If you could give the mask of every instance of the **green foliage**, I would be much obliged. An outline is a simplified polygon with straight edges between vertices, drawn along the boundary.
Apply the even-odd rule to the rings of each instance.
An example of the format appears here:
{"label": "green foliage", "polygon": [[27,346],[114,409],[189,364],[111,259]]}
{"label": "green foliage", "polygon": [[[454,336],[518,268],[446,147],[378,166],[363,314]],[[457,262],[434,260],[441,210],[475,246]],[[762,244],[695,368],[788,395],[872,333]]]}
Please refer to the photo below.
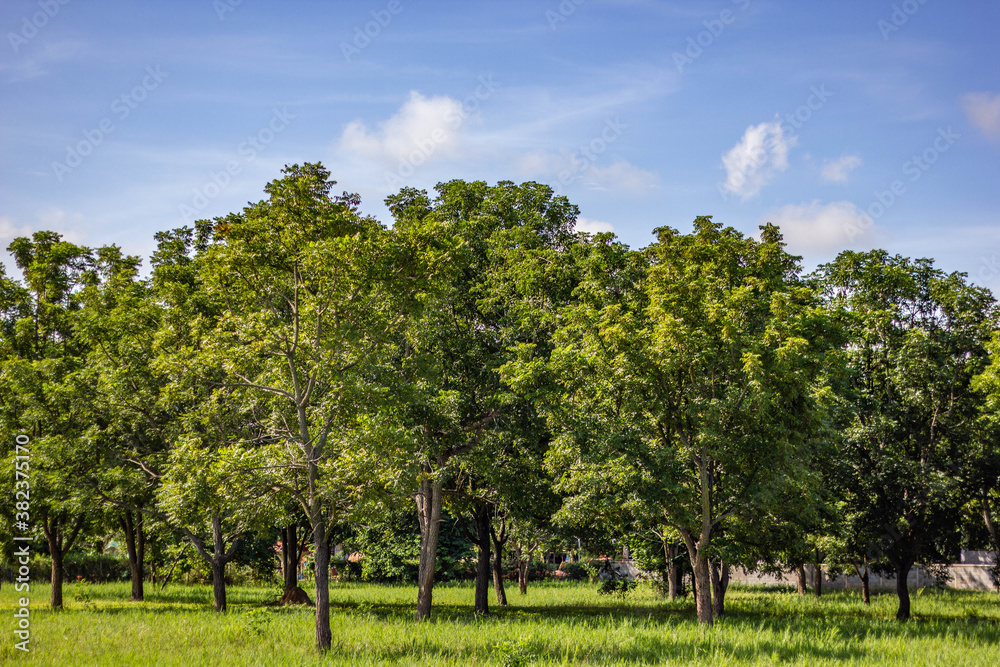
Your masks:
{"label": "green foliage", "polygon": [[877,250],[866,253],[844,252],[817,273],[832,314],[850,338],[843,355],[850,376],[842,391],[843,451],[833,467],[833,480],[843,499],[842,542],[855,560],[888,561],[894,571],[917,562],[953,562],[959,553],[959,510],[966,501],[962,496],[963,476],[960,462],[975,460],[978,400],[971,388],[973,376],[985,369],[989,337],[995,326],[993,297],[987,290],[969,285],[962,273],[945,274],[926,259],[912,260]]}
{"label": "green foliage", "polygon": [[[227,578],[274,582],[274,526],[307,521],[315,538],[310,559],[341,540],[364,558],[341,568],[341,581],[409,583],[417,576],[428,507],[444,502],[435,570],[439,583],[472,578],[475,551],[457,524],[473,510],[489,516],[519,559],[570,546],[607,554],[628,543],[639,564],[665,578],[669,559],[707,577],[707,559],[771,571],[825,559],[833,571],[904,570],[911,562],[954,560],[960,547],[999,548],[995,518],[1000,509],[1000,336],[993,296],[961,275],[881,251],[843,253],[804,281],[776,226],[764,225],[756,239],[699,216],[689,234],[661,226],[652,245],[635,251],[610,236],[575,233],[576,207],[544,184],[451,180],[428,192],[405,188],[386,200],[395,223],[391,229],[361,212],[357,194],[334,195],[330,174],[321,164],[290,165],[241,211],[157,234],[149,278],[118,247],[84,248],[43,230],[9,244],[20,280],[0,271],[0,440],[30,436],[32,529],[54,562],[64,552],[66,579],[119,580],[125,560],[73,554],[71,545],[118,531],[123,512],[145,511],[149,564],[200,581],[228,563]],[[536,638],[494,637],[474,655],[513,665],[554,657]],[[263,640],[287,618],[254,613],[233,630]],[[642,600],[648,589],[613,577],[599,586],[613,598]],[[0,508],[5,563],[9,564],[15,514],[10,503]],[[359,623],[386,617],[378,601],[354,602]],[[0,459],[0,480],[14,488],[14,458],[8,447]],[[562,566],[567,579],[599,578],[586,563]],[[530,570],[541,579],[551,568],[536,560]],[[48,576],[42,558],[33,562],[33,576]],[[80,596],[92,607],[102,602],[89,590]]]}
{"label": "green foliage", "polygon": [[[93,583],[101,583],[127,581],[129,576],[128,564],[126,559],[120,555],[90,553],[75,551],[68,553],[64,560],[64,579],[68,582],[83,581]],[[34,557],[31,562],[29,575],[32,581],[44,581],[49,578],[51,570],[51,558],[47,555],[41,554]],[[13,565],[3,565],[3,580],[9,582],[13,580],[16,569]]]}
{"label": "green foliage", "polygon": [[419,530],[415,516],[407,513],[393,516],[375,517],[376,521],[354,528],[352,536],[345,544],[345,550],[362,554],[360,580],[370,582],[412,583],[416,580],[419,551]]}
{"label": "green foliage", "polygon": [[244,537],[239,544],[232,562],[234,566],[247,568],[252,579],[257,582],[265,582],[274,581],[279,573],[278,553],[275,549],[276,541],[276,531],[271,530],[262,535]]}
{"label": "green foliage", "polygon": [[493,663],[501,667],[524,667],[535,663],[539,656],[533,651],[533,647],[530,641],[523,639],[515,642],[509,641],[498,644],[494,650],[492,658]]}
{"label": "green foliage", "polygon": [[570,581],[580,581],[588,578],[589,574],[584,563],[574,562],[565,562],[560,565],[559,569],[564,573],[564,579]]}
{"label": "green foliage", "polygon": [[611,576],[598,582],[597,592],[602,595],[616,596],[623,601],[636,586],[637,582],[615,576]]}
{"label": "green foliage", "polygon": [[[416,516],[410,511],[371,517],[367,523],[354,527],[352,535],[345,543],[345,551],[362,554],[361,561],[344,565],[353,566],[356,571],[348,574],[348,580],[387,583],[412,583],[416,581],[419,553],[420,536]],[[444,514],[439,542],[435,578],[439,581],[465,580],[474,576],[474,547],[449,515]]]}

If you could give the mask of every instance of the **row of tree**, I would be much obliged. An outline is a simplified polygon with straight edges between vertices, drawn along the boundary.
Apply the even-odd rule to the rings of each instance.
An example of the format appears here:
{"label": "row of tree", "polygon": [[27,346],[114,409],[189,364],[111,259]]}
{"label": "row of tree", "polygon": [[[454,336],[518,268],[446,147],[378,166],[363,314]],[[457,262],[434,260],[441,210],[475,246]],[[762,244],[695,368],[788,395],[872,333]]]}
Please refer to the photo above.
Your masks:
{"label": "row of tree", "polygon": [[[361,214],[357,195],[333,196],[330,175],[320,164],[293,165],[265,188],[267,198],[232,214],[159,234],[148,277],[116,245],[87,249],[43,231],[9,245],[22,279],[0,275],[0,426],[6,443],[23,434],[30,440],[31,526],[42,531],[52,560],[52,606],[62,605],[62,559],[99,515],[115,517],[127,547],[135,599],[141,599],[147,522],[181,532],[212,570],[216,609],[225,610],[225,569],[244,537],[281,525],[287,589],[302,546],[295,526],[306,525],[315,559],[316,646],[330,648],[329,567],[332,547],[351,529],[409,507],[420,527],[417,619],[429,619],[443,516],[463,517],[478,554],[475,610],[487,612],[490,581],[503,605],[503,552],[515,553],[523,592],[530,555],[553,528],[593,544],[630,535],[656,535],[673,593],[678,549],[685,550],[693,575],[698,619],[708,624],[722,611],[730,566],[799,569],[807,562],[854,568],[865,583],[872,569],[897,576],[900,620],[910,616],[906,577],[913,565],[950,560],[961,546],[998,546],[993,517],[1000,495],[1000,342],[993,296],[961,275],[880,251],[846,252],[806,277],[775,226],[765,225],[756,240],[702,216],[689,234],[658,227],[654,244],[634,251],[610,235],[575,232],[578,209],[545,185],[451,181],[437,186],[436,197],[407,187],[387,199],[392,227]],[[3,466],[13,488],[15,461],[12,443]],[[6,509],[8,530],[17,528],[14,508]]]}

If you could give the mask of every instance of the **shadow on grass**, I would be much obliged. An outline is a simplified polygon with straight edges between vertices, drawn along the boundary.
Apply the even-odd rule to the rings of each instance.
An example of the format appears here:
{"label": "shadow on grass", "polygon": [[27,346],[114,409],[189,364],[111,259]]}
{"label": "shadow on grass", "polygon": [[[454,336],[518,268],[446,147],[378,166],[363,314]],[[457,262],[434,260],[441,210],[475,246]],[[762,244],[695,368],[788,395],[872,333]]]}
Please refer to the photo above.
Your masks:
{"label": "shadow on grass", "polygon": [[[860,661],[870,653],[859,647],[846,645],[834,648],[799,644],[791,646],[781,640],[763,640],[749,645],[715,637],[689,640],[678,640],[646,636],[618,645],[604,643],[594,646],[566,646],[555,649],[539,642],[530,641],[519,643],[514,650],[500,646],[493,648],[490,662],[494,664],[530,664],[535,662],[556,663],[564,662],[596,664],[653,664],[691,661],[710,657],[721,665],[733,661],[753,661],[764,656],[780,662],[807,661]],[[466,662],[482,662],[482,652],[472,648],[450,651],[424,644],[417,646],[374,649],[357,655],[360,660],[372,660],[395,664],[418,658],[428,661],[432,659],[459,660]],[[510,660],[512,654],[521,660]]]}
{"label": "shadow on grass", "polygon": [[[692,601],[627,604],[600,600],[600,604],[513,604],[508,607],[494,607],[489,617],[475,616],[470,604],[436,603],[431,622],[464,627],[477,625],[475,635],[489,634],[489,626],[512,625],[538,628],[532,635],[547,637],[553,627],[577,625],[622,630],[627,638],[616,643],[594,642],[576,649],[564,637],[559,647],[534,638],[512,649],[471,646],[449,650],[447,643],[426,642],[389,646],[372,646],[361,656],[366,660],[402,661],[438,656],[448,659],[482,660],[484,650],[494,652],[490,662],[501,663],[503,650],[514,650],[538,660],[586,660],[591,663],[683,661],[717,656],[720,661],[752,661],[763,657],[783,661],[862,661],[873,649],[866,642],[906,643],[925,638],[961,640],[980,646],[1000,645],[1000,619],[954,615],[954,608],[940,614],[919,615],[909,623],[899,623],[884,614],[884,607],[874,613],[848,594],[833,594],[819,600],[804,597],[800,605],[779,593],[734,597],[715,628],[726,632],[676,633],[678,626],[691,631],[697,624]],[[129,603],[126,590],[74,587],[67,589],[67,613],[86,612],[114,616],[137,613],[203,615],[212,609],[211,590],[182,587],[149,593],[144,603]],[[414,623],[414,605],[410,600],[366,602],[361,588],[358,600],[334,598],[330,613],[358,623]],[[270,605],[279,592],[260,588],[231,590],[229,615],[234,616],[256,609],[268,609],[272,614],[312,616],[313,608]],[[983,605],[982,597],[951,592],[927,594],[927,606],[972,603]],[[784,598],[787,603],[775,604],[774,597]]]}

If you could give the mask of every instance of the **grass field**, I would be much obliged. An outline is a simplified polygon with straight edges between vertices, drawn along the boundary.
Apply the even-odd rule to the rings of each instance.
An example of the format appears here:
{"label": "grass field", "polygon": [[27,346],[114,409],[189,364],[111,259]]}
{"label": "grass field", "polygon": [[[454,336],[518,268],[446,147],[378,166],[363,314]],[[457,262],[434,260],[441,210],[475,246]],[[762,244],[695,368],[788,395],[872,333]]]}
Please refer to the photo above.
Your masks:
{"label": "grass field", "polygon": [[211,587],[170,586],[163,593],[149,592],[145,603],[128,603],[128,584],[68,584],[65,589],[66,609],[54,614],[43,607],[49,593],[46,586],[32,585],[31,654],[15,650],[13,610],[19,595],[6,583],[0,593],[1,628],[0,664],[75,665],[357,665],[378,664],[514,666],[540,664],[636,665],[641,664],[749,665],[1000,665],[1000,596],[994,593],[925,590],[913,595],[915,618],[905,625],[894,621],[895,599],[892,595],[875,596],[870,610],[862,607],[856,593],[830,592],[819,599],[778,591],[733,588],[727,597],[727,615],[710,629],[697,626],[691,600],[670,603],[656,597],[650,589],[639,589],[624,601],[598,595],[592,585],[562,582],[533,586],[526,597],[511,590],[511,605],[483,619],[471,613],[472,585],[441,585],[435,588],[435,621],[419,625],[412,620],[416,588],[358,584],[335,584],[332,593],[333,652],[323,660],[314,652],[311,609],[270,607],[278,588],[233,587],[229,591],[230,612],[220,616],[211,611]]}

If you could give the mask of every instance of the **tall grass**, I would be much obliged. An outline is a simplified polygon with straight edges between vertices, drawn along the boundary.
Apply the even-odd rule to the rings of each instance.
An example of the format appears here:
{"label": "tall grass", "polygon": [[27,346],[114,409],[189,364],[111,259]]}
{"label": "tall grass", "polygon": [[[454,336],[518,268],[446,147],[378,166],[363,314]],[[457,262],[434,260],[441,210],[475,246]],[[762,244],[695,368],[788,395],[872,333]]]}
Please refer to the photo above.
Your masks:
{"label": "tall grass", "polygon": [[0,592],[0,665],[21,658],[38,665],[414,665],[627,665],[650,664],[732,665],[1000,665],[1000,599],[996,594],[961,591],[919,591],[914,597],[914,620],[903,625],[894,620],[895,596],[875,594],[870,608],[863,608],[856,593],[833,592],[818,598],[750,588],[734,588],[727,598],[727,614],[710,629],[696,624],[691,599],[671,603],[658,598],[649,588],[639,588],[625,600],[597,595],[594,586],[563,582],[531,586],[527,597],[511,591],[509,608],[494,608],[490,617],[480,619],[471,612],[473,592],[470,584],[441,585],[435,588],[435,619],[420,625],[413,620],[415,587],[356,584],[335,584],[331,596],[332,653],[322,658],[313,651],[312,610],[272,606],[279,592],[271,587],[231,587],[227,614],[213,614],[209,587],[171,586],[164,593],[150,592],[144,603],[130,603],[128,584],[66,585],[66,609],[56,613],[43,608],[49,592],[45,585],[32,585],[31,655],[15,650],[12,612],[19,597],[8,584]]}

